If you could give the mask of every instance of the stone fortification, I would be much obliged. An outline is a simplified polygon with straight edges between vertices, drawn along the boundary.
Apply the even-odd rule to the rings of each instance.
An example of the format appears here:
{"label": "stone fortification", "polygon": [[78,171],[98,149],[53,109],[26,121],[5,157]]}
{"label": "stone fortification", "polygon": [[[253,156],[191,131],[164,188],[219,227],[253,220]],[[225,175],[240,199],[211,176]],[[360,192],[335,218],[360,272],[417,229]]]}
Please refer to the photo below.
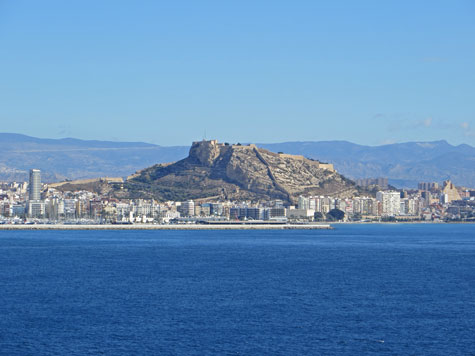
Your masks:
{"label": "stone fortification", "polygon": [[231,145],[219,143],[215,140],[194,142],[191,147],[187,158],[172,164],[154,166],[141,171],[135,176],[127,181],[123,189],[117,192],[118,197],[151,197],[161,200],[178,200],[208,198],[238,200],[280,199],[294,203],[300,194],[309,195],[327,195],[343,197],[348,197],[357,193],[354,183],[335,172],[331,164],[325,164],[299,156],[275,153],[258,148],[254,145]]}

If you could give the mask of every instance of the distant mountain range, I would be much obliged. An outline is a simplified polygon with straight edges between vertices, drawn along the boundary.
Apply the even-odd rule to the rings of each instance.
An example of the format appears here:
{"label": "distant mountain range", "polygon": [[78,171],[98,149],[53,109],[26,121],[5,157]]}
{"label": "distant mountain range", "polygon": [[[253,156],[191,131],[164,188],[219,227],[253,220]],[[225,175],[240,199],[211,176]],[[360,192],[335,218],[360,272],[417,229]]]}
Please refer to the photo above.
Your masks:
{"label": "distant mountain range", "polygon": [[66,179],[94,178],[104,176],[121,177],[129,175],[140,169],[159,163],[173,161],[186,157],[190,148],[184,146],[174,147],[166,147],[140,142],[116,142],[83,140],[67,138],[63,139],[41,139],[18,134],[0,133],[0,180],[26,180],[29,168],[38,168],[42,170],[42,181],[60,181]]}
{"label": "distant mountain range", "polygon": [[258,146],[274,151],[281,151],[292,154],[301,154],[307,157],[332,162],[338,171],[349,178],[389,177],[389,183],[397,187],[416,187],[418,182],[425,181],[440,182],[449,178],[457,185],[475,187],[475,148],[466,144],[455,146],[451,145],[445,141],[423,142],[413,142],[383,145],[379,146],[365,146],[343,141],[324,141],[320,142],[291,142],[271,144],[262,144]]}
{"label": "distant mountain range", "polygon": [[[475,187],[475,148],[465,144],[454,146],[445,141],[423,142],[413,142],[375,146],[365,146],[343,141],[321,141],[319,142],[290,142],[256,145],[271,151],[305,155],[303,156],[332,163],[338,171],[349,178],[388,177],[390,183],[398,187],[415,187],[419,181],[442,181],[449,178],[457,185]],[[0,133],[0,180],[26,180],[29,168],[41,168],[44,181],[58,181],[66,179],[92,178],[101,176],[118,177],[130,175],[139,170],[156,164],[176,161],[187,157],[190,146],[174,146],[168,147],[140,142],[124,142],[94,141],[74,139],[41,139],[18,134]]]}

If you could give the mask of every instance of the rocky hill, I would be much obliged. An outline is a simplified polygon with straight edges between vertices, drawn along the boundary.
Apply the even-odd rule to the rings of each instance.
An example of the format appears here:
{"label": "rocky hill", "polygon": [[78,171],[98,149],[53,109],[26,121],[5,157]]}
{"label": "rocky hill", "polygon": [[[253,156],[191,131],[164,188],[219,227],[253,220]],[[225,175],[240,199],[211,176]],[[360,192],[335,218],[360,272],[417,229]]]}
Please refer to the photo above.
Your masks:
{"label": "rocky hill", "polygon": [[318,161],[307,159],[302,156],[274,153],[267,150],[258,148],[254,145],[234,145],[220,144],[216,140],[194,142],[189,152],[189,157],[172,164],[159,164],[143,170],[132,177],[115,193],[118,197],[139,198],[155,198],[161,200],[209,199],[219,198],[235,200],[281,199],[294,204],[299,195],[327,195],[343,197],[348,197],[357,193],[357,189],[353,183],[336,172],[331,164],[324,164]]}
{"label": "rocky hill", "polygon": [[[399,143],[380,146],[365,146],[343,141],[323,141],[319,142],[292,142],[257,144],[257,146],[274,152],[282,151],[288,153],[331,162],[340,173],[350,178],[388,177],[390,184],[400,187],[409,187],[416,188],[419,181],[440,182],[449,179],[459,186],[475,187],[475,147],[465,144],[454,146],[444,141]],[[42,139],[16,134],[0,133],[0,181],[28,181],[28,170],[32,168],[41,168],[43,182],[56,182],[68,179],[84,179],[108,176],[117,177],[127,176],[136,171],[157,163],[177,161],[186,157],[190,146],[178,146],[168,147],[139,142],[122,142],[90,141],[74,139]]]}

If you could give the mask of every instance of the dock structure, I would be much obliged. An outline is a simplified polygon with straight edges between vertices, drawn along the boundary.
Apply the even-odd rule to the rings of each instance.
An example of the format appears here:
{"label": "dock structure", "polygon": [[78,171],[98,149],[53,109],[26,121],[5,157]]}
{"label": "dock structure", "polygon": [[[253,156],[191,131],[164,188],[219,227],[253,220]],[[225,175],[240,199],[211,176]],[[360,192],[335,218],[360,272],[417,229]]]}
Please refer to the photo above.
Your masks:
{"label": "dock structure", "polygon": [[155,224],[100,224],[96,225],[42,224],[8,224],[0,225],[0,230],[35,230],[39,231],[56,230],[284,230],[288,229],[309,230],[333,229],[332,225],[324,224],[253,224],[231,223],[230,222],[217,224],[167,224],[163,225]]}

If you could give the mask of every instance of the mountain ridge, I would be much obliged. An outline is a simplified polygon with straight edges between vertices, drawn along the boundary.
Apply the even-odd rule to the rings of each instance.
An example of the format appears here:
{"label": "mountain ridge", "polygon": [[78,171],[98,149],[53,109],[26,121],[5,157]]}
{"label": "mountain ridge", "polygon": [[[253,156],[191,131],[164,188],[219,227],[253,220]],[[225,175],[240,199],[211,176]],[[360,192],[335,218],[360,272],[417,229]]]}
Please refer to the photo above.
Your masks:
{"label": "mountain ridge", "polygon": [[[259,143],[255,145],[272,151],[303,155],[309,158],[332,163],[339,172],[351,179],[382,176],[390,178],[390,182],[399,186],[415,187],[418,181],[442,181],[450,177],[457,185],[475,187],[475,148],[468,144],[452,145],[445,140],[431,141],[415,141],[375,146],[367,146],[343,140],[333,141],[290,141],[278,143]],[[53,139],[37,138],[20,134],[0,133],[0,180],[27,180],[28,170],[33,167],[42,169],[44,181],[58,181],[66,179],[80,179],[104,176],[127,176],[141,169],[160,163],[174,162],[187,157],[189,146],[163,146],[141,142],[124,142],[74,139],[76,138]]]}

